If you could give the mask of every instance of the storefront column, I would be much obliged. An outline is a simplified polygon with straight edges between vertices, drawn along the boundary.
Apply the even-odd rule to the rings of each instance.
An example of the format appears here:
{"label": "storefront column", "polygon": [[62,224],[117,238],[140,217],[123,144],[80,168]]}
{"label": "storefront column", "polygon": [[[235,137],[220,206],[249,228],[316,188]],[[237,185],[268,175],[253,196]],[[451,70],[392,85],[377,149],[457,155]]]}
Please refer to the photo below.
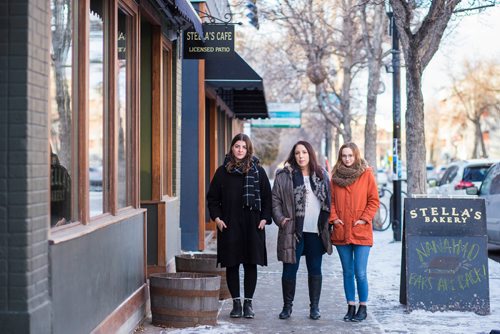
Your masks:
{"label": "storefront column", "polygon": [[49,28],[50,6],[49,1],[27,0],[6,0],[0,6],[0,35],[5,37],[0,40],[0,224],[0,331],[7,333],[51,333],[51,306],[49,298],[49,266],[48,255],[49,199],[50,170],[48,146],[48,96],[47,79],[49,75]]}
{"label": "storefront column", "polygon": [[181,224],[181,249],[187,251],[195,251],[199,250],[199,224],[200,214],[199,210],[200,198],[200,174],[199,167],[200,159],[199,150],[204,150],[204,147],[199,147],[200,126],[199,113],[200,94],[198,82],[199,78],[199,68],[198,61],[190,60],[184,60],[182,63],[183,72],[182,79],[182,128],[181,141],[182,149],[181,164],[182,168],[181,175],[180,226]]}

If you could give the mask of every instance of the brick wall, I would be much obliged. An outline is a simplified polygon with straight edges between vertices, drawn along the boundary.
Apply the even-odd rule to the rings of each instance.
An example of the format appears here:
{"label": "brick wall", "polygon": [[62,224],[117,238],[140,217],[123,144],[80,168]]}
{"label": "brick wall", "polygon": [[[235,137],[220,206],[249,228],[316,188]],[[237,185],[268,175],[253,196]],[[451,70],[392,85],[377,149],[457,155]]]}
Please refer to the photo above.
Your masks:
{"label": "brick wall", "polygon": [[50,333],[50,309],[48,275],[49,184],[48,133],[48,94],[49,20],[50,8],[49,1],[29,0],[3,0],[0,4],[0,327],[3,333]]}

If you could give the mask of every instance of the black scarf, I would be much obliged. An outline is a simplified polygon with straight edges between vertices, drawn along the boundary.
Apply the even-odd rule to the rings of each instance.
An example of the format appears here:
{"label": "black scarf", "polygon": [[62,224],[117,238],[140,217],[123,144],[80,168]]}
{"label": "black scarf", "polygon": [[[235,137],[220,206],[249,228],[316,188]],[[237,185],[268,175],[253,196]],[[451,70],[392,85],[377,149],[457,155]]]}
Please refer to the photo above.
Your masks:
{"label": "black scarf", "polygon": [[[302,237],[304,221],[307,195],[306,194],[306,187],[304,183],[304,177],[300,169],[294,168],[292,171],[292,178],[295,208],[295,233],[299,241]],[[331,200],[330,196],[328,179],[326,173],[323,173],[323,179],[320,179],[314,172],[310,177],[310,184],[313,192],[320,202],[321,206],[321,213],[326,212],[330,212],[330,204]]]}
{"label": "black scarf", "polygon": [[247,173],[244,173],[242,169],[243,164],[235,164],[233,168],[228,169],[228,165],[231,161],[228,155],[225,156],[224,166],[229,173],[236,173],[244,176],[243,203],[252,210],[261,211],[261,206],[259,174],[258,168],[259,162],[258,158],[252,156],[250,162],[251,166]]}

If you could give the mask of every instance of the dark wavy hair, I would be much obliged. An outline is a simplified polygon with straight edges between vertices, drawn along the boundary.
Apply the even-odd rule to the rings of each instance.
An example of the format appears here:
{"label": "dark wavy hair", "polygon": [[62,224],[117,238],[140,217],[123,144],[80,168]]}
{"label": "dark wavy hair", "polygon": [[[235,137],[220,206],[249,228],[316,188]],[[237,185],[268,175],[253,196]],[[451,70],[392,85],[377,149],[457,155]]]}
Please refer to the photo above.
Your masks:
{"label": "dark wavy hair", "polygon": [[[252,162],[253,152],[253,145],[248,135],[240,133],[233,137],[227,156],[229,158],[229,162],[226,167],[227,170],[230,171],[237,167],[242,167],[242,173],[246,173],[250,170]],[[232,151],[233,146],[235,145],[237,141],[244,141],[246,145],[247,151],[246,155],[241,161],[237,161],[237,160]]]}
{"label": "dark wavy hair", "polygon": [[286,162],[294,168],[298,169],[300,168],[296,161],[295,156],[295,150],[298,145],[303,145],[308,152],[309,156],[309,174],[315,174],[321,179],[323,179],[323,172],[317,161],[316,154],[312,146],[309,142],[301,140],[294,144],[287,158]]}

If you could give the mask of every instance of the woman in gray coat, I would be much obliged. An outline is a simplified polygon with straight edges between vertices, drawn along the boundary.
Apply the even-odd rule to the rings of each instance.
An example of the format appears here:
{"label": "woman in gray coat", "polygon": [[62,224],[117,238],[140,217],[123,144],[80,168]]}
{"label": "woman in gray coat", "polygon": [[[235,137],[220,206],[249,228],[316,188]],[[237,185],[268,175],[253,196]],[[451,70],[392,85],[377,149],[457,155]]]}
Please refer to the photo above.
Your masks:
{"label": "woman in gray coat", "polygon": [[277,247],[278,260],[283,262],[282,287],[284,306],[278,318],[285,319],[291,316],[296,284],[296,275],[299,265],[301,256],[305,254],[308,273],[308,283],[310,302],[310,318],[316,320],[320,318],[319,304],[322,282],[322,274],[321,269],[322,257],[325,252],[332,254],[328,221],[330,209],[330,187],[328,173],[318,165],[314,151],[309,143],[305,141],[299,141],[293,147],[285,163],[285,167],[277,171],[272,191],[272,209],[273,219],[279,228]]}

